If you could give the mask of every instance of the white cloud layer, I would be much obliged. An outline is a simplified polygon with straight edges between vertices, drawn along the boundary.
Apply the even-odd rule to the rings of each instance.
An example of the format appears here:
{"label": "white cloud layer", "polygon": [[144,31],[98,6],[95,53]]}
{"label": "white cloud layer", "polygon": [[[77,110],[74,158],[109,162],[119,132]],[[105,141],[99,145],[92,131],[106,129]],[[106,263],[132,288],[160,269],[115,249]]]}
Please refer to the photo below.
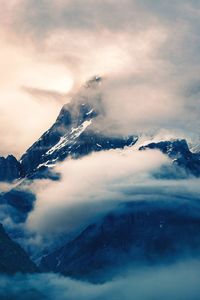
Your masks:
{"label": "white cloud layer", "polygon": [[124,200],[121,190],[150,179],[151,177],[151,172],[165,164],[169,163],[166,157],[158,151],[134,151],[132,148],[123,150],[112,150],[93,154],[78,160],[69,159],[55,169],[63,174],[61,182],[40,182],[33,187],[37,195],[37,199],[35,209],[30,214],[28,218],[27,225],[29,229],[42,234],[61,232],[72,232],[87,224],[88,222],[115,207],[119,202]]}

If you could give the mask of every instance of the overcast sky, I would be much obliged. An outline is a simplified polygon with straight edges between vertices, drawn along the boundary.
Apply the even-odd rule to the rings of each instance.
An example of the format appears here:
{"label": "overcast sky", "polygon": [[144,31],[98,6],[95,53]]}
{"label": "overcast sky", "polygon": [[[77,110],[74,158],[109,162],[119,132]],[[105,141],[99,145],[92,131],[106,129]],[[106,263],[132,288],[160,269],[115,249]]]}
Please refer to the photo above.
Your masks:
{"label": "overcast sky", "polygon": [[0,45],[1,49],[0,62],[0,155],[6,155],[12,153],[19,156],[51,125],[63,104],[69,101],[71,94],[86,80],[94,74],[99,74],[107,78],[108,82],[105,86],[105,103],[109,118],[115,123],[119,124],[118,129],[125,133],[140,129],[159,128],[181,130],[198,134],[200,102],[200,58],[199,54],[200,46],[199,30],[200,26],[200,2],[196,0],[173,0],[166,1],[144,0],[13,0],[7,1],[3,0],[1,4],[0,21]]}

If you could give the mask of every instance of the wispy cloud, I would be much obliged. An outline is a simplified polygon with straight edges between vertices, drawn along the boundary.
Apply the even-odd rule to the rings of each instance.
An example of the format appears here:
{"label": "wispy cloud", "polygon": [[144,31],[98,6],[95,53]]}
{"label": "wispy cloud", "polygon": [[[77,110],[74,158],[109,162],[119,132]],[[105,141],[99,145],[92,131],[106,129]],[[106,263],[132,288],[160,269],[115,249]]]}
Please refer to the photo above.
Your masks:
{"label": "wispy cloud", "polygon": [[152,171],[159,168],[163,165],[169,163],[167,158],[158,151],[144,151],[146,152],[135,151],[131,148],[126,150],[112,150],[93,154],[87,157],[77,160],[69,159],[58,167],[57,171],[61,172],[63,179],[59,182],[39,182],[31,188],[37,193],[37,199],[34,210],[30,214],[27,221],[27,228],[31,231],[41,234],[70,233],[80,228],[115,207],[122,201],[127,201],[128,197],[122,192],[123,188],[126,190],[130,187],[138,184],[143,181],[147,183],[151,176]]}
{"label": "wispy cloud", "polygon": [[[41,100],[41,93],[23,94],[20,86],[26,86],[39,90],[47,90],[46,99],[52,99],[53,94],[48,94],[53,90],[59,93],[63,93],[66,79],[66,90],[70,82],[75,89],[93,74],[100,74],[108,79],[104,92],[105,104],[110,122],[110,131],[117,130],[125,133],[130,132],[156,129],[161,127],[180,130],[198,135],[199,121],[199,51],[200,41],[198,32],[200,7],[198,1],[190,1],[156,2],[152,0],[142,1],[124,0],[122,5],[119,1],[64,0],[54,1],[31,1],[17,0],[5,3],[1,20],[1,49],[3,49],[1,62],[3,66],[0,77],[2,82],[0,109],[5,116],[1,121],[1,153],[15,152],[22,153],[53,121],[61,105],[60,97],[57,104],[50,100],[40,106],[33,103],[33,97]],[[17,134],[23,137],[15,148],[12,142]],[[3,134],[9,123],[10,130],[8,135]],[[10,106],[16,113],[11,113]],[[26,126],[21,124],[22,118]],[[12,63],[12,68],[7,66]]]}

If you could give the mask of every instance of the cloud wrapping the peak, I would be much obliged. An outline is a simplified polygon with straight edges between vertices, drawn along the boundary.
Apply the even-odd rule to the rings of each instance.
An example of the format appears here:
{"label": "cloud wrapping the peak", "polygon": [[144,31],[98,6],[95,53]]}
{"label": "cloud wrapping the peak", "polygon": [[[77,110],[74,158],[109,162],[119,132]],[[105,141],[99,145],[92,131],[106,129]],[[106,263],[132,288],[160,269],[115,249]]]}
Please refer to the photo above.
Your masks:
{"label": "cloud wrapping the peak", "polygon": [[[200,6],[198,1],[156,1],[150,0],[140,1],[134,0],[115,1],[109,0],[99,1],[83,0],[35,1],[16,0],[4,3],[1,15],[1,28],[0,32],[2,53],[0,62],[2,65],[0,77],[2,84],[0,98],[0,109],[3,116],[0,125],[0,153],[5,154],[9,152],[20,155],[53,122],[60,108],[65,101],[65,96],[71,87],[70,95],[66,96],[66,103],[72,93],[91,76],[99,74],[108,79],[103,92],[107,114],[108,131],[124,133],[153,130],[160,128],[181,130],[189,134],[198,135],[199,121],[199,96],[200,90],[199,71],[199,52],[200,40],[198,31],[199,25]],[[17,148],[12,141],[16,135],[24,137],[19,140]]]}

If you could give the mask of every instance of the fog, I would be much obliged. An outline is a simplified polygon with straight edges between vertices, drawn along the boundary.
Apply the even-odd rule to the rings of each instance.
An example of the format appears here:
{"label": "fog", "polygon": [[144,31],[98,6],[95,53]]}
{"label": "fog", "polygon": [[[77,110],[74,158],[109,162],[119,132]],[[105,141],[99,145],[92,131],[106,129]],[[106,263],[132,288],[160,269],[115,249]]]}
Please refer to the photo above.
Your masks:
{"label": "fog", "polygon": [[94,300],[106,300],[110,299],[123,300],[161,300],[159,299],[167,300],[171,299],[178,300],[195,300],[199,299],[200,288],[199,283],[200,268],[199,261],[184,261],[181,263],[164,267],[147,269],[135,271],[134,273],[130,271],[123,278],[119,278],[111,282],[96,285],[85,282],[77,281],[54,274],[28,275],[21,275],[19,274],[13,277],[3,276],[0,277],[0,296],[2,300],[34,299],[61,300],[77,300],[81,299]]}
{"label": "fog", "polygon": [[55,171],[61,173],[62,178],[60,182],[52,182],[40,181],[32,185],[32,190],[36,192],[37,198],[34,210],[29,215],[27,222],[28,228],[38,232],[42,232],[46,235],[49,232],[53,233],[61,231],[69,232],[86,223],[93,217],[105,213],[118,205],[120,201],[127,199],[121,193],[121,189],[130,187],[142,182],[148,182],[154,169],[158,169],[163,165],[169,164],[168,159],[158,151],[134,151],[132,147],[124,150],[112,150],[95,153],[77,160],[68,159],[63,163],[56,167]]}

